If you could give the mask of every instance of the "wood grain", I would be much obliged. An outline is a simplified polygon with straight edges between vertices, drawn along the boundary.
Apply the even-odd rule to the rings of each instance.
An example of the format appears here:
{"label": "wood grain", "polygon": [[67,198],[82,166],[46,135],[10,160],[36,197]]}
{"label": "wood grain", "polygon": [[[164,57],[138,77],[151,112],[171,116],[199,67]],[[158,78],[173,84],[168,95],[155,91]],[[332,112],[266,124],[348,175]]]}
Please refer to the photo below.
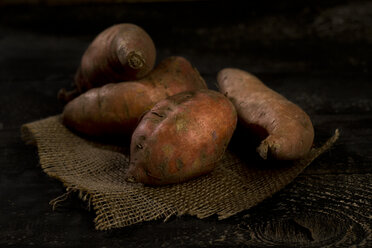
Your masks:
{"label": "wood grain", "polygon": [[338,247],[348,247],[354,245],[364,245],[371,244],[372,238],[371,233],[372,225],[371,206],[372,202],[371,175],[336,175],[299,177],[292,186],[280,193],[277,197],[282,197],[286,198],[271,213],[264,216],[249,215],[248,220],[247,229],[255,233],[255,238],[268,243],[273,242],[277,245],[290,246],[313,247],[321,247],[325,246]]}
{"label": "wood grain", "polygon": [[[368,247],[372,241],[372,230],[371,214],[372,201],[371,192],[371,175],[331,175],[327,176],[301,176],[287,188],[256,207],[232,218],[227,226],[224,222],[216,223],[210,220],[213,226],[204,227],[193,234],[188,230],[169,240],[166,244],[180,246],[185,244],[214,247],[219,246],[238,247],[242,246],[265,247],[347,247],[355,246]],[[174,220],[166,224],[180,229],[176,225],[181,224],[179,220]]]}
{"label": "wood grain", "polygon": [[[162,224],[153,223],[155,227],[161,227],[172,231],[165,237],[160,235],[155,245],[186,247],[196,246],[201,247],[240,247],[245,246],[256,247],[367,247],[372,243],[371,200],[371,175],[330,175],[326,176],[300,176],[287,188],[253,208],[224,221],[216,222],[213,217],[200,222],[191,218],[174,219]],[[124,229],[110,232],[110,238],[114,239],[124,233]],[[134,231],[144,230],[140,227],[129,230]]]}

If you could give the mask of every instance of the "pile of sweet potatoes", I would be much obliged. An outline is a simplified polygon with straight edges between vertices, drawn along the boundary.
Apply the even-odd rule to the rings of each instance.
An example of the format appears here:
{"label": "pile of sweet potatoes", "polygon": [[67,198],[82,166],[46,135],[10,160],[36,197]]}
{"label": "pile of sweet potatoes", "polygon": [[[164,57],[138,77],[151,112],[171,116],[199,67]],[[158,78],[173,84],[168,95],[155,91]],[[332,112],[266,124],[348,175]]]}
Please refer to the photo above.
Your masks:
{"label": "pile of sweet potatoes", "polygon": [[208,89],[204,80],[195,68],[185,58],[175,56],[166,58],[155,66],[156,49],[151,37],[141,28],[133,24],[119,24],[106,29],[96,37],[84,53],[75,77],[75,89],[68,91],[62,89],[59,93],[59,98],[66,103],[62,116],[63,123],[72,130],[89,137],[117,139],[131,142],[130,151],[130,165],[125,179],[129,182],[136,182],[152,185],[160,185],[183,182],[211,172],[223,155],[235,131],[238,122],[254,136],[261,140],[256,150],[262,159],[295,160],[306,156],[313,144],[314,131],[310,118],[301,108],[266,86],[256,77],[242,70],[231,68],[222,69],[217,76],[217,81],[220,92]]}

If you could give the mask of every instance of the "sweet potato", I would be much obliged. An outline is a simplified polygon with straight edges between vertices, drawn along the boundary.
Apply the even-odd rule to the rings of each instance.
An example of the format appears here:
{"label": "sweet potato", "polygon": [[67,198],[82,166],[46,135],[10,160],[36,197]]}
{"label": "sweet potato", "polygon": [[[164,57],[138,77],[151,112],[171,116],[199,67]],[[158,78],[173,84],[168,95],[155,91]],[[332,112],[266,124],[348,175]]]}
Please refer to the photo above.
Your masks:
{"label": "sweet potato", "polygon": [[150,36],[140,27],[133,24],[125,23],[112,26],[106,29],[95,38],[86,50],[82,57],[80,65],[75,75],[75,82],[76,89],[70,92],[63,89],[59,92],[59,99],[67,102],[83,92],[94,87],[99,87],[105,84],[110,83],[132,80],[136,80],[144,77],[153,69],[155,61],[156,53],[155,46]]}
{"label": "sweet potato", "polygon": [[127,181],[144,183],[150,185],[159,185],[183,182],[209,172],[214,168],[216,163],[222,156],[231,138],[236,126],[237,120],[236,110],[230,101],[219,92],[205,89],[193,92],[184,92],[170,97],[156,104],[143,118],[133,134],[131,143],[130,166],[127,172]]}
{"label": "sweet potato", "polygon": [[254,132],[261,130],[259,135],[266,135],[256,150],[263,159],[271,158],[281,160],[293,160],[298,159],[306,155],[312,147],[314,136],[314,131],[312,123],[309,116],[298,106],[288,100],[283,96],[264,85],[257,77],[245,71],[232,68],[228,68],[221,70],[218,74],[217,79],[220,91],[228,97],[234,105],[237,111],[239,119],[243,126],[250,129]]}
{"label": "sweet potato", "polygon": [[124,136],[130,137],[144,112],[150,109],[159,101],[169,96],[185,91],[195,90],[207,87],[204,80],[186,59],[182,57],[170,57],[165,59],[146,77],[141,80],[121,83],[108,84],[99,88],[95,88],[88,91],[68,103],[65,107],[62,118],[65,125],[78,132],[85,135],[98,137],[107,136],[111,136],[120,138]]}

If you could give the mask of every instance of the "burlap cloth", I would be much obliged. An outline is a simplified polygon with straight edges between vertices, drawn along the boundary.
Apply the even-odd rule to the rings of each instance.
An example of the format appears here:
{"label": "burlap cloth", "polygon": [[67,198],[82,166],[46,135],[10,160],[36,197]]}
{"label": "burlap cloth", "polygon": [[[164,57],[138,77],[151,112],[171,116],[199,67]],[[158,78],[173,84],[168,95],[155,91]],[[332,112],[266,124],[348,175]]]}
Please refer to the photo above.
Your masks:
{"label": "burlap cloth", "polygon": [[256,165],[240,159],[231,152],[227,152],[212,173],[198,178],[185,183],[167,186],[153,187],[129,183],[123,180],[127,168],[129,155],[128,148],[102,144],[84,139],[71,132],[60,123],[60,116],[54,116],[41,120],[23,125],[21,129],[23,139],[28,143],[37,145],[41,168],[50,176],[63,182],[68,192],[79,192],[83,199],[88,201],[96,213],[95,224],[96,229],[103,230],[128,226],[137,223],[162,218],[166,221],[170,216],[188,214],[203,218],[216,214],[220,220],[250,208],[276,192],[292,181],[301,171],[323,152],[327,150],[338,139],[338,130],[322,147],[312,150],[306,158],[284,166],[261,168]]}

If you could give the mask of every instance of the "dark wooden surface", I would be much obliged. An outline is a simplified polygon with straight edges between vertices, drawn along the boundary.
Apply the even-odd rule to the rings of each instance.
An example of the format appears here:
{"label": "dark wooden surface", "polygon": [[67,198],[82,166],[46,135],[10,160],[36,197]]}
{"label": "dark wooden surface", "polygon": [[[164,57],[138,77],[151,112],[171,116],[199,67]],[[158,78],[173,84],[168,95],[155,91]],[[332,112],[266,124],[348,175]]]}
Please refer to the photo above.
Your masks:
{"label": "dark wooden surface", "polygon": [[[372,247],[372,185],[372,76],[372,3],[368,1],[259,1],[245,5],[220,2],[99,5],[52,6],[1,6],[0,12],[0,246],[35,247],[266,247],[333,247]],[[253,72],[267,84],[304,108],[312,118],[316,133],[315,144],[322,144],[338,127],[342,136],[335,146],[315,161],[292,183],[269,199],[250,209],[220,222],[215,216],[201,220],[191,216],[173,217],[166,222],[154,221],[112,231],[95,231],[93,221],[94,213],[87,210],[85,205],[73,196],[63,203],[56,211],[52,211],[49,201],[65,192],[62,184],[43,173],[38,165],[37,149],[22,142],[19,129],[21,124],[60,113],[63,107],[56,99],[57,90],[70,85],[83,51],[95,35],[108,26],[120,22],[133,22],[145,28],[153,38],[158,49],[158,60],[171,55],[185,56],[196,66],[211,88],[215,88],[216,72],[225,67],[236,67]]]}

